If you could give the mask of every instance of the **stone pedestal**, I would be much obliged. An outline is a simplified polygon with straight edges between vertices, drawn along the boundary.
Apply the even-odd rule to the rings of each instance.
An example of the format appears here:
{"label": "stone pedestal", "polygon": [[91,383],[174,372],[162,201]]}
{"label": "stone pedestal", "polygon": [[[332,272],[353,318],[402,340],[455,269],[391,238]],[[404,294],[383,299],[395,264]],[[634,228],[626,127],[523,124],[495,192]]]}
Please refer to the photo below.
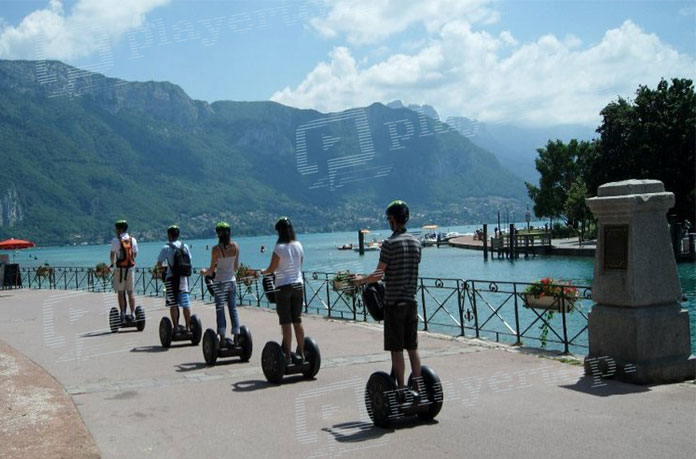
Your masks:
{"label": "stone pedestal", "polygon": [[681,308],[682,293],[665,213],[674,205],[674,194],[665,191],[662,182],[651,180],[629,180],[605,184],[599,187],[598,196],[586,201],[598,221],[598,238],[594,269],[593,300],[597,303],[590,314],[588,323],[589,353],[585,360],[586,373],[593,376],[612,377],[637,384],[650,384],[682,381],[696,376],[696,359],[691,354],[688,312]]}

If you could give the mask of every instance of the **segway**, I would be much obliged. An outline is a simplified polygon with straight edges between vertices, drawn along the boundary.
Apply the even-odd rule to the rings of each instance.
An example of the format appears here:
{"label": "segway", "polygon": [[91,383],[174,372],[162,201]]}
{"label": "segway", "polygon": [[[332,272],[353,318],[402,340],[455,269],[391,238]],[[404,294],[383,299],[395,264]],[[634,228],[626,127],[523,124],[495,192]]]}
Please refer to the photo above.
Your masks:
{"label": "segway", "polygon": [[292,353],[292,363],[287,364],[285,360],[285,355],[282,344],[272,341],[267,342],[262,352],[262,366],[263,372],[268,382],[275,384],[281,384],[285,375],[301,374],[307,379],[312,379],[318,373],[321,363],[321,358],[319,348],[315,340],[309,337],[305,337],[304,342],[304,360],[300,360],[299,355]]}
{"label": "segway", "polygon": [[200,343],[202,335],[202,327],[200,319],[195,313],[190,318],[190,330],[186,330],[185,325],[177,324],[177,328],[174,328],[172,320],[166,316],[161,319],[159,327],[159,336],[162,347],[169,348],[172,342],[185,341],[189,341],[190,339],[192,345],[196,346]]}
{"label": "segway", "polygon": [[393,420],[407,416],[417,415],[421,420],[432,420],[437,416],[443,406],[443,391],[440,379],[433,369],[427,366],[421,366],[421,378],[412,388],[412,374],[405,389],[398,389],[394,376],[381,371],[373,373],[368,380],[365,391],[365,402],[368,415],[376,427],[387,427]]}
{"label": "segway", "polygon": [[135,328],[139,331],[143,331],[146,324],[146,318],[144,309],[140,306],[135,306],[134,315],[126,314],[122,321],[119,308],[115,307],[112,307],[109,314],[109,326],[112,333],[116,332],[121,328]]}
{"label": "segway", "polygon": [[241,326],[237,345],[235,345],[233,340],[229,337],[225,339],[225,343],[220,343],[220,338],[216,331],[210,328],[205,331],[203,338],[202,350],[205,360],[208,365],[215,365],[218,358],[239,357],[241,361],[246,362],[249,360],[252,354],[253,346],[252,336],[250,331],[245,325]]}

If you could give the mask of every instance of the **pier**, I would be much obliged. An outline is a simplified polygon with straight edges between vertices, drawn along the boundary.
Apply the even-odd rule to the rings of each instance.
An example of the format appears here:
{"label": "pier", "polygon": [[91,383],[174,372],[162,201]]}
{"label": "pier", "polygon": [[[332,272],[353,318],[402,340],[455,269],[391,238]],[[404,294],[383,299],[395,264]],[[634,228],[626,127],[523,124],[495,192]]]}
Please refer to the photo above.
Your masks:
{"label": "pier", "polygon": [[483,251],[486,259],[489,251],[496,258],[516,258],[534,256],[538,254],[549,255],[576,256],[584,256],[591,257],[595,255],[596,241],[584,241],[580,243],[578,238],[552,239],[550,232],[534,232],[520,231],[510,224],[510,229],[506,232],[492,236],[488,236],[487,225],[484,225],[483,236],[480,240],[473,235],[467,235],[448,240],[449,245],[458,248]]}

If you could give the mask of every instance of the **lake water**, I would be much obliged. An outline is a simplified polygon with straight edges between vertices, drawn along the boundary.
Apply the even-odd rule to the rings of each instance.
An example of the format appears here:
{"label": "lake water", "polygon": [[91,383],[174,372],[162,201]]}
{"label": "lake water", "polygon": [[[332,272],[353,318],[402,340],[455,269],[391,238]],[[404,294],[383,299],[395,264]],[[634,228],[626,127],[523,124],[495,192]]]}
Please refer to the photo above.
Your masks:
{"label": "lake water", "polygon": [[[511,261],[494,257],[484,262],[482,252],[442,246],[423,248],[420,272],[421,277],[473,280],[484,280],[530,282],[545,277],[568,280],[577,285],[592,286],[594,260],[590,257],[539,256]],[[305,272],[332,272],[349,270],[355,273],[369,273],[377,266],[379,251],[367,252],[362,256],[353,251],[338,251],[337,247],[346,243],[357,244],[357,232],[302,234],[297,236],[305,248]],[[24,267],[36,266],[47,262],[52,266],[75,267],[93,267],[100,262],[109,262],[109,245],[35,248],[16,252],[14,261]],[[240,247],[240,261],[256,269],[268,266],[276,236],[263,236],[234,238]],[[692,349],[696,343],[696,263],[681,263],[677,267],[687,302],[683,304],[690,312]],[[210,263],[210,250],[217,241],[213,239],[185,240],[192,248],[192,259],[194,267],[204,267]],[[153,267],[164,242],[147,242],[139,244],[138,267]],[[365,240],[383,239],[389,236],[390,230],[372,230]],[[476,225],[444,228],[440,230],[471,233],[476,229]],[[259,252],[262,245],[266,247],[266,253]]]}
{"label": "lake water", "polygon": [[[547,257],[539,256],[525,260],[521,258],[512,262],[495,258],[484,263],[482,252],[441,246],[423,249],[420,276],[433,277],[522,281],[532,281],[546,276],[560,277],[590,286],[593,272],[593,260],[589,258]],[[353,272],[370,272],[377,266],[379,251],[367,252],[362,257],[353,251],[338,251],[337,247],[346,243],[352,243],[357,247],[357,231],[353,232],[304,234],[297,235],[305,250],[305,271],[334,272],[347,269]],[[93,267],[100,262],[109,263],[109,245],[92,245],[36,248],[15,252],[15,262],[24,267],[38,266],[46,263],[56,267]],[[233,238],[240,245],[240,261],[254,268],[264,268],[269,264],[276,235]],[[191,248],[193,265],[197,267],[209,266],[210,261],[210,249],[218,242],[214,239],[184,240]],[[165,242],[139,242],[138,267],[150,267],[155,265],[157,256]],[[387,229],[375,230],[366,235],[366,241],[384,239],[392,233]],[[447,227],[440,230],[472,233],[479,225]],[[266,247],[266,254],[259,251],[262,245]]]}

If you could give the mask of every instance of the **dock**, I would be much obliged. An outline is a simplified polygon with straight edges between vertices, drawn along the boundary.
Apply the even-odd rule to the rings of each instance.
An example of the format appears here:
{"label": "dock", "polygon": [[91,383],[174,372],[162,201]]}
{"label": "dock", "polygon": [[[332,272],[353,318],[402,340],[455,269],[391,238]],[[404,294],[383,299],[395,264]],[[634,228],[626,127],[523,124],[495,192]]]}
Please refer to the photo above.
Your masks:
{"label": "dock", "polygon": [[[594,257],[596,248],[596,240],[584,241],[580,244],[578,238],[551,239],[549,244],[541,244],[528,242],[524,244],[524,238],[520,237],[520,241],[515,246],[515,250],[517,254],[525,254],[534,255],[538,254],[549,255],[572,256]],[[484,240],[474,239],[474,235],[467,235],[459,237],[447,241],[450,246],[463,249],[484,251]],[[502,256],[509,251],[509,246],[507,243],[500,246],[494,237],[488,237],[488,249],[492,254],[496,253]]]}

